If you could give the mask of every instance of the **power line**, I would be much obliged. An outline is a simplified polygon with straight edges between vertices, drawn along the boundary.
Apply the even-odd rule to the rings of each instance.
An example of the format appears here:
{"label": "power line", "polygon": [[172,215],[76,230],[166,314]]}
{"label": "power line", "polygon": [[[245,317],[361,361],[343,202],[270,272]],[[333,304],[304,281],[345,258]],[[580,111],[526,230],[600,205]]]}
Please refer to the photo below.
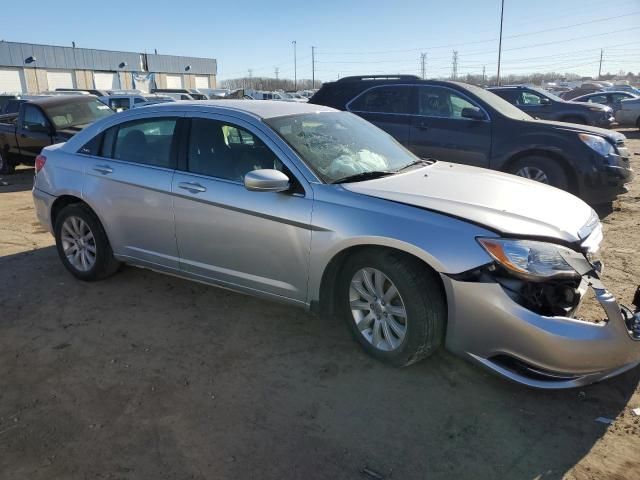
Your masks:
{"label": "power line", "polygon": [[[479,44],[494,42],[499,38],[493,38],[489,39],[470,42],[453,43],[433,46],[407,49],[403,49],[379,51],[344,52],[334,51],[333,55],[351,55],[374,54],[397,53],[425,50],[429,50]],[[506,35],[502,38],[518,38],[556,30],[561,30],[578,26],[617,19],[624,17],[636,15],[640,15],[640,11],[598,19],[572,24],[513,35]],[[607,32],[600,35],[616,33],[624,30],[616,30],[618,31]],[[331,53],[331,50],[327,51],[326,50],[321,53]],[[599,36],[597,35],[589,35],[592,36]]]}

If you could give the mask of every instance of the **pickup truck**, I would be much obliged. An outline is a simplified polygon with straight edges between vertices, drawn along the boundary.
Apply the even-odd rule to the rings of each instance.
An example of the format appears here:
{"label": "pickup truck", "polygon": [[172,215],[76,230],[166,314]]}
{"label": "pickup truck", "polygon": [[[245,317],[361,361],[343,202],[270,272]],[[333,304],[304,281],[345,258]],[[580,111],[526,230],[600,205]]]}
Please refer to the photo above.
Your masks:
{"label": "pickup truck", "polygon": [[16,165],[21,164],[33,165],[37,156],[43,147],[66,141],[79,131],[94,121],[114,113],[110,108],[91,95],[72,95],[46,97],[30,100],[21,104],[17,113],[0,116],[0,174],[12,173]]}

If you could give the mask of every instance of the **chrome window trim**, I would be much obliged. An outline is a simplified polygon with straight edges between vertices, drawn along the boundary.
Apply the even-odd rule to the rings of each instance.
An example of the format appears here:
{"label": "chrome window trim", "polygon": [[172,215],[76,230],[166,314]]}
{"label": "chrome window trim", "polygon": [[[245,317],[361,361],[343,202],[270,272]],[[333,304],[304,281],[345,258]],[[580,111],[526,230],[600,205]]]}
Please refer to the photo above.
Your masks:
{"label": "chrome window trim", "polygon": [[76,154],[81,156],[87,158],[94,160],[103,162],[120,164],[133,166],[149,168],[153,169],[167,172],[172,173],[178,171],[178,170],[172,168],[162,167],[154,165],[134,162],[126,160],[115,159],[106,157],[103,157],[87,154],[77,152]]}
{"label": "chrome window trim", "polygon": [[[457,90],[447,86],[439,85],[405,84],[385,84],[383,85],[376,85],[362,91],[345,105],[346,110],[352,113],[374,114],[387,115],[407,116],[412,117],[431,118],[451,120],[461,120],[466,121],[491,123],[491,117],[486,110],[474,100],[467,95]],[[374,89],[389,86],[396,86],[422,88],[443,88],[451,91],[462,97],[481,110],[485,114],[486,119],[480,120],[476,120],[459,117],[446,117],[430,115],[426,115],[418,113],[401,113],[381,112],[357,110],[351,110],[351,104],[361,96]]]}

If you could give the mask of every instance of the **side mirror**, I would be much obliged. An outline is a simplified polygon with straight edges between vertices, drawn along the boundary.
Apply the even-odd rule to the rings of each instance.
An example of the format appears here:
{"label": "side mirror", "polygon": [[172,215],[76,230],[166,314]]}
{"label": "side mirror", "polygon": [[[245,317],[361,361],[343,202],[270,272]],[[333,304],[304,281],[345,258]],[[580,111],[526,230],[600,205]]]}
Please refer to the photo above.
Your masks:
{"label": "side mirror", "polygon": [[540,100],[540,104],[543,105],[551,105],[551,101],[550,99],[545,97],[541,97]]}
{"label": "side mirror", "polygon": [[285,174],[278,170],[272,169],[261,169],[248,172],[244,177],[244,185],[247,190],[259,192],[282,192],[288,190],[290,187],[290,180]]}
{"label": "side mirror", "polygon": [[484,113],[477,107],[464,107],[461,112],[461,117],[468,119],[475,120],[486,120]]}

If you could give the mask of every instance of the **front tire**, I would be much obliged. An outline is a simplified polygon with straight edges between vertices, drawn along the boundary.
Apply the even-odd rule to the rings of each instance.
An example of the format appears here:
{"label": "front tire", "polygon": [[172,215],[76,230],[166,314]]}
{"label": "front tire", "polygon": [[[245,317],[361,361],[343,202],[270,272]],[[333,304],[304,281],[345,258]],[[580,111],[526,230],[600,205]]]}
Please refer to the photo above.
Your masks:
{"label": "front tire", "polygon": [[92,281],[104,279],[113,274],[119,269],[120,263],[115,259],[106,234],[99,220],[93,211],[87,206],[83,204],[73,204],[64,208],[57,216],[54,227],[54,232],[58,254],[62,262],[69,272],[77,278],[84,281]]}
{"label": "front tire", "polygon": [[516,161],[509,170],[509,173],[553,186],[564,190],[568,190],[568,182],[566,174],[561,165],[556,161],[548,157],[536,156],[529,156]]}
{"label": "front tire", "polygon": [[446,321],[446,304],[444,292],[435,274],[417,261],[395,252],[389,251],[371,250],[358,253],[348,259],[339,277],[337,298],[339,311],[347,323],[354,337],[367,353],[385,363],[396,366],[410,365],[432,354],[443,343]]}

